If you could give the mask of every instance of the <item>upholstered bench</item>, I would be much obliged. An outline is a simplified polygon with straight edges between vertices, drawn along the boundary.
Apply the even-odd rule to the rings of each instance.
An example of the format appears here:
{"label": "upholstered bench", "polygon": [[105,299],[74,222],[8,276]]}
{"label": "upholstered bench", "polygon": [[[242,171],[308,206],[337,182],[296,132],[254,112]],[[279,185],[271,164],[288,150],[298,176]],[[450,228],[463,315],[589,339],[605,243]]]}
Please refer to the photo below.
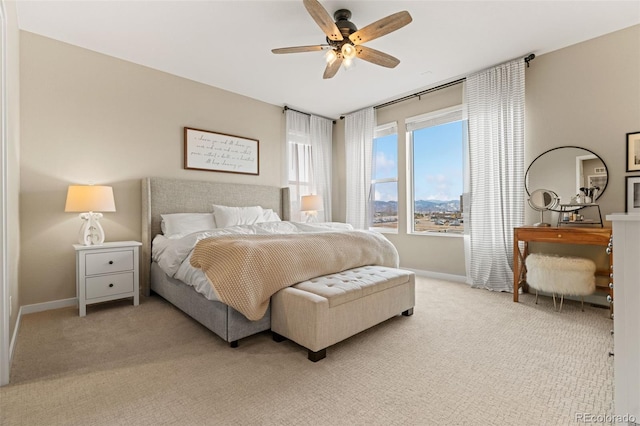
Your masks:
{"label": "upholstered bench", "polygon": [[595,278],[596,266],[593,260],[584,258],[549,255],[535,253],[528,255],[525,262],[527,271],[526,280],[528,285],[536,290],[535,304],[538,302],[538,291],[548,292],[553,294],[554,309],[556,309],[556,293],[561,295],[560,307],[558,311],[562,310],[564,295],[581,296],[582,310],[584,312],[584,295],[589,295],[595,292]]}
{"label": "upholstered bench", "polygon": [[401,313],[406,316],[412,315],[415,302],[415,276],[413,272],[381,266],[365,266],[312,279],[281,290],[271,297],[271,328],[274,340],[281,341],[287,338],[308,349],[308,359],[315,362],[326,357],[326,348]]}

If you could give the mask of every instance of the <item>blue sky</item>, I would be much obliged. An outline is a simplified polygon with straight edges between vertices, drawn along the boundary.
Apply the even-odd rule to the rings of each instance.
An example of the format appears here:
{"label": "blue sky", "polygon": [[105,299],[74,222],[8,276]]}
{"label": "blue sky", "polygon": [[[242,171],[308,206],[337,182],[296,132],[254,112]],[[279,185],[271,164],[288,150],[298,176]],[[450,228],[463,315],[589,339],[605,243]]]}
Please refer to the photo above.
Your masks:
{"label": "blue sky", "polygon": [[[462,135],[464,123],[460,121],[422,129],[414,131],[414,184],[416,200],[439,200],[443,201],[458,200],[463,190]],[[376,139],[375,143],[376,167],[372,179],[379,179],[396,176],[398,168],[404,171],[404,162],[398,163],[396,140],[396,134]],[[389,184],[376,184],[376,199],[386,201],[392,200],[397,201],[397,190],[395,185]]]}

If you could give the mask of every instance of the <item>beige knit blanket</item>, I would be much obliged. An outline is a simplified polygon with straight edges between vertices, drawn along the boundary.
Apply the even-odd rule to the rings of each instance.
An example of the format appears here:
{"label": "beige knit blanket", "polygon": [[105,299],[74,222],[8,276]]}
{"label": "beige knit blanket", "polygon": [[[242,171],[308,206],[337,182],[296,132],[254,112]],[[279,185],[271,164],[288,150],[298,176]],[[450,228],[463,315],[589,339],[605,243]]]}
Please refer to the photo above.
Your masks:
{"label": "beige knit blanket", "polygon": [[190,260],[192,266],[203,270],[220,300],[243,314],[250,320],[259,320],[264,316],[269,304],[270,297],[279,290],[305,280],[365,265],[378,265],[398,268],[398,253],[394,246],[381,234],[365,231],[345,231],[307,234],[261,235],[231,235],[204,239],[197,243]]}

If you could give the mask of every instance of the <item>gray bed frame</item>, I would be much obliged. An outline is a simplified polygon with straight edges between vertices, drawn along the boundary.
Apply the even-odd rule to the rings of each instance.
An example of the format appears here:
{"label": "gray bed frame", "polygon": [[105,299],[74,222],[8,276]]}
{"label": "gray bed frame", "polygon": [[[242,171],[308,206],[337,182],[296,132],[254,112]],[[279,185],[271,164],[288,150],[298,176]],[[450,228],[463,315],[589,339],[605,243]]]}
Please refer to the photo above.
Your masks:
{"label": "gray bed frame", "polygon": [[212,204],[241,207],[258,205],[272,209],[284,220],[289,220],[289,189],[270,186],[238,184],[165,178],[142,178],[142,238],[140,287],[143,295],[148,296],[153,292],[159,295],[225,340],[232,347],[237,347],[239,339],[270,329],[271,324],[270,309],[260,321],[251,321],[234,309],[219,301],[210,301],[192,287],[166,275],[151,259],[151,244],[154,237],[161,232],[161,214],[212,212]]}

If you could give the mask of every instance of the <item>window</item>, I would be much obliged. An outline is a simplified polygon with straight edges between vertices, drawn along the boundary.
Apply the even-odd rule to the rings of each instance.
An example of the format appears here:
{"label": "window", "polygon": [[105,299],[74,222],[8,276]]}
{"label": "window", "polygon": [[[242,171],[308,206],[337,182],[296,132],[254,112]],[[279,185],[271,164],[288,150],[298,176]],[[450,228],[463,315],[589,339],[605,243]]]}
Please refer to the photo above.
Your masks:
{"label": "window", "polygon": [[331,162],[332,128],[333,124],[331,120],[286,109],[286,144],[287,184],[290,189],[290,212],[289,219],[293,221],[300,221],[304,218],[300,210],[301,197],[312,194],[319,195],[322,200],[322,208],[318,210],[317,220],[321,222],[331,221]]}
{"label": "window", "polygon": [[394,122],[377,127],[374,135],[372,156],[373,164],[372,170],[371,191],[372,208],[371,229],[390,232],[397,232],[398,224],[398,149],[397,124]]}
{"label": "window", "polygon": [[407,139],[410,145],[409,165],[411,173],[411,183],[408,196],[411,218],[409,232],[421,234],[434,232],[456,234],[463,234],[462,200],[464,176],[464,149],[466,137],[466,120],[463,120],[462,107],[458,106],[407,119]]}
{"label": "window", "polygon": [[288,170],[288,185],[290,189],[291,209],[291,220],[302,221],[302,216],[300,212],[300,197],[312,193],[312,147],[308,144],[289,141],[289,147]]}

